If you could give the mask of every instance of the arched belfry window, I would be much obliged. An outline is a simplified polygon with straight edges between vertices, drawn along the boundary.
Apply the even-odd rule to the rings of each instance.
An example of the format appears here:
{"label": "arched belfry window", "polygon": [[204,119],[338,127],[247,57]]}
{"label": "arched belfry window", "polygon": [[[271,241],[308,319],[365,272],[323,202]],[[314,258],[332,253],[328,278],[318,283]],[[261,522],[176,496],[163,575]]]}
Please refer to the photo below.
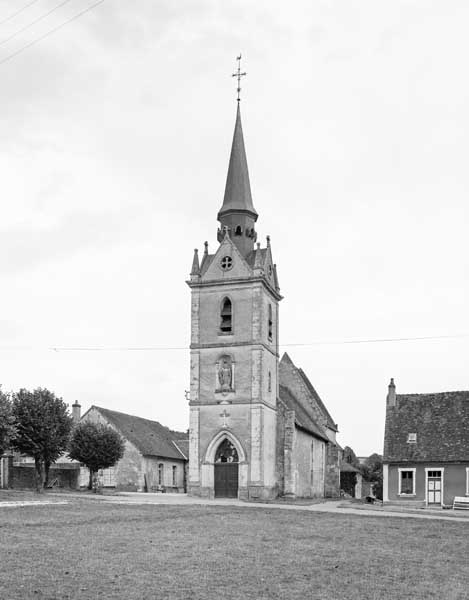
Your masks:
{"label": "arched belfry window", "polygon": [[225,297],[222,302],[221,306],[220,321],[220,329],[222,333],[232,333],[232,303],[229,298]]}
{"label": "arched belfry window", "polygon": [[235,447],[229,439],[224,438],[218,447],[215,457],[215,463],[239,463],[238,453]]}
{"label": "arched belfry window", "polygon": [[273,324],[272,307],[270,303],[268,306],[268,338],[271,342],[272,341],[273,335]]}
{"label": "arched belfry window", "polygon": [[237,236],[241,236],[242,234],[242,228],[239,224],[235,229],[234,235]]}

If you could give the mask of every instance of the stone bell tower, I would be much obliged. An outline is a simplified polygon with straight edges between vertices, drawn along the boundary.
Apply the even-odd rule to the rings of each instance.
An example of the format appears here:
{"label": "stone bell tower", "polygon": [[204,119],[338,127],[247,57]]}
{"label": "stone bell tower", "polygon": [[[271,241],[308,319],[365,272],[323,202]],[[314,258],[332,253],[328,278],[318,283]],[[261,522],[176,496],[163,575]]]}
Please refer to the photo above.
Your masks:
{"label": "stone bell tower", "polygon": [[278,304],[281,299],[275,265],[273,261],[269,236],[264,249],[256,240],[255,224],[259,215],[253,207],[238,97],[236,119],[223,203],[218,213],[220,225],[217,233],[218,247],[213,254],[209,253],[207,241],[201,261],[195,249],[189,283],[191,291],[190,441],[188,487],[189,494],[207,497],[269,498],[278,494],[278,475],[276,467],[276,445],[278,378]]}

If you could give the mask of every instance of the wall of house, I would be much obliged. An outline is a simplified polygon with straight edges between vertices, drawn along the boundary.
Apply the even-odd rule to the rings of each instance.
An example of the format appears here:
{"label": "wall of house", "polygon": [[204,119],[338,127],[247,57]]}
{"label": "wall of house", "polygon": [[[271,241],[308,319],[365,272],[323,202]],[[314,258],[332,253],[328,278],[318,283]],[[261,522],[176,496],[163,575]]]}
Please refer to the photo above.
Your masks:
{"label": "wall of house", "polygon": [[[144,461],[142,455],[132,443],[124,438],[125,445],[123,458],[114,466],[115,472],[115,476],[116,488],[125,491],[142,491],[145,489],[144,466]],[[106,425],[111,427],[117,431],[117,430],[112,424],[108,422],[98,410],[93,408],[84,416],[83,421],[87,421]]]}
{"label": "wall of house", "polygon": [[[145,456],[143,460],[143,465],[145,477],[146,488],[148,492],[161,491],[174,493],[175,492],[183,493],[185,490],[185,462],[176,460]],[[162,465],[162,481],[160,484],[159,473],[159,465]],[[173,468],[175,468],[175,481],[173,481]]]}
{"label": "wall of house", "polygon": [[[466,469],[469,468],[469,462],[461,464],[430,464],[405,464],[389,465],[387,470],[388,492],[388,502],[414,502],[420,504],[425,503],[426,497],[426,468],[435,470],[444,469],[443,478],[443,504],[450,506],[453,502],[455,496],[466,496],[467,488],[467,473]],[[399,496],[399,468],[415,468],[415,495],[403,494]]]}

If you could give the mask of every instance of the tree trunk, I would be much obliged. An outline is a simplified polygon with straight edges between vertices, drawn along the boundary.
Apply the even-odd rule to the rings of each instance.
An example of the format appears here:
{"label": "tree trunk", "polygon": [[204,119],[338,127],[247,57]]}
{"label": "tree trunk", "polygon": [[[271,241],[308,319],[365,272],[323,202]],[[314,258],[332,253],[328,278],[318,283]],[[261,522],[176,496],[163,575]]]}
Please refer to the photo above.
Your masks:
{"label": "tree trunk", "polygon": [[93,484],[93,472],[89,467],[89,477],[88,490],[92,490]]}
{"label": "tree trunk", "polygon": [[50,465],[51,465],[50,461],[45,461],[44,466],[45,464],[45,473],[44,486],[46,489],[49,483],[49,479]]}
{"label": "tree trunk", "polygon": [[36,493],[44,493],[44,478],[45,474],[44,467],[44,462],[39,458],[35,458],[35,473]]}

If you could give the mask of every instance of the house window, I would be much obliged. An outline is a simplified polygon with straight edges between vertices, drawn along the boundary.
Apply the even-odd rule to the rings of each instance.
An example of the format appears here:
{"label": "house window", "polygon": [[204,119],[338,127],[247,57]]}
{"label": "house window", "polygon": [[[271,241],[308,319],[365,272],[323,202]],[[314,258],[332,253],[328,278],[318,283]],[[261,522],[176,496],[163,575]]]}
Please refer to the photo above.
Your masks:
{"label": "house window", "polygon": [[172,469],[172,483],[173,487],[176,487],[177,485],[177,466],[173,466]]}
{"label": "house window", "polygon": [[161,463],[159,463],[158,466],[158,485],[163,485],[164,481],[164,465]]}
{"label": "house window", "polygon": [[271,392],[272,390],[272,380],[271,373],[269,370],[268,377],[268,392]]}
{"label": "house window", "polygon": [[232,304],[229,298],[225,297],[222,302],[221,308],[220,319],[220,329],[222,333],[232,333]]}
{"label": "house window", "polygon": [[100,470],[99,475],[101,476],[102,486],[105,487],[115,487],[115,472],[114,467],[110,467],[106,469]]}
{"label": "house window", "polygon": [[268,306],[268,338],[271,342],[272,341],[273,334],[272,336],[273,327],[272,307],[272,305],[271,307],[270,303]]}
{"label": "house window", "polygon": [[416,443],[417,441],[417,433],[408,433],[407,443]]}
{"label": "house window", "polygon": [[415,483],[416,469],[415,468],[411,469],[399,469],[399,495],[415,495]]}

